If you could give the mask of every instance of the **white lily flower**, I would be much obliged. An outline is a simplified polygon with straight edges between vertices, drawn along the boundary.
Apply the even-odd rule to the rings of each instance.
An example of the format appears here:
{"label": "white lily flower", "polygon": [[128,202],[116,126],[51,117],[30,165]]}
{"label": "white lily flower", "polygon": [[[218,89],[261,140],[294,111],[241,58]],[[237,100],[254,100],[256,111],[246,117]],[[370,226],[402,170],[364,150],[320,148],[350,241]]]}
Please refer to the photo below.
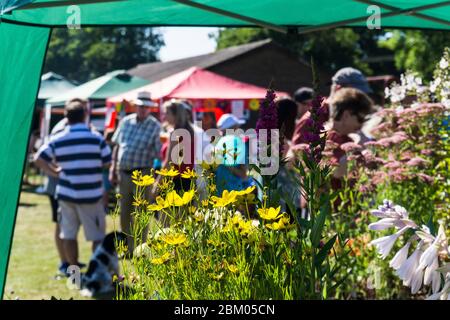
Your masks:
{"label": "white lily flower", "polygon": [[385,259],[391,250],[395,242],[401,234],[405,232],[409,227],[405,227],[399,231],[389,236],[382,237],[371,241],[371,244],[376,246],[377,249],[380,254],[382,259]]}
{"label": "white lily flower", "polygon": [[411,292],[412,294],[416,294],[420,289],[422,285],[423,276],[424,274],[423,269],[417,268],[413,273],[410,284],[411,288]]}
{"label": "white lily flower", "polygon": [[408,218],[408,214],[407,210],[404,207],[397,205],[394,208],[395,214],[400,218],[406,219]]}
{"label": "white lily flower", "polygon": [[404,246],[398,251],[390,262],[389,266],[396,270],[398,270],[405,261],[406,261],[408,254],[409,249],[411,242],[408,241],[406,245]]}
{"label": "white lily flower", "polygon": [[371,210],[370,213],[376,217],[381,218],[385,218],[387,217],[386,212],[387,211],[379,210]]}
{"label": "white lily flower", "polygon": [[450,290],[450,280],[448,275],[443,289],[441,291],[434,293],[428,297],[427,298],[426,300],[449,300],[450,296],[449,292]]}
{"label": "white lily flower", "polygon": [[420,259],[419,266],[420,269],[423,269],[429,266],[437,259],[437,255],[438,249],[435,243],[438,238],[436,238],[436,240],[425,250]]}
{"label": "white lily flower", "polygon": [[394,218],[384,218],[374,223],[369,224],[369,229],[372,230],[376,231],[380,230],[384,230],[389,228],[394,227],[394,223],[398,220]]}
{"label": "white lily flower", "polygon": [[420,258],[422,251],[421,252],[422,241],[411,255],[400,267],[397,271],[397,274],[402,281],[403,279],[403,284],[407,286],[409,286],[415,273],[418,268]]}

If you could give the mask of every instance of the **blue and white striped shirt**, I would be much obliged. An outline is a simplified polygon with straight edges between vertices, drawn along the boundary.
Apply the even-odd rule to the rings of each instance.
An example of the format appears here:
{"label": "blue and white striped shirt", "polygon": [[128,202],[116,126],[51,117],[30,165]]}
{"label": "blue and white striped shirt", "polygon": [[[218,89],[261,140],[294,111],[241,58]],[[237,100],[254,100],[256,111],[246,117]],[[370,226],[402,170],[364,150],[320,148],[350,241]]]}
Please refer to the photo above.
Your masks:
{"label": "blue and white striped shirt", "polygon": [[101,199],[103,192],[102,170],[104,166],[111,162],[111,150],[103,138],[99,133],[91,131],[86,125],[81,124],[69,125],[62,131],[51,137],[50,141],[39,149],[36,156],[50,163],[55,162],[61,169],[58,182],[56,189],[56,199],[78,203],[93,203]]}

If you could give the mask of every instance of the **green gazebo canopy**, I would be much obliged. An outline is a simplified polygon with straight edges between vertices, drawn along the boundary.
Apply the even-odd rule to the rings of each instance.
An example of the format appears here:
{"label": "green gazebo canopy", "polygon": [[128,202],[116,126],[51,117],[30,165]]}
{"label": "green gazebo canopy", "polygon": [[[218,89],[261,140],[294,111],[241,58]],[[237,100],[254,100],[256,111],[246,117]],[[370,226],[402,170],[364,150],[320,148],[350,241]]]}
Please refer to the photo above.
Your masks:
{"label": "green gazebo canopy", "polygon": [[0,161],[0,292],[3,292],[17,208],[26,149],[36,97],[38,92],[39,80],[52,28],[59,27],[117,25],[178,26],[261,26],[282,32],[301,33],[341,26],[354,27],[368,27],[379,12],[381,27],[438,29],[450,31],[450,1],[434,0],[269,0],[250,1],[246,0],[91,0],[0,0],[0,113],[2,117],[0,148],[2,154]]}
{"label": "green gazebo canopy", "polygon": [[51,72],[49,72],[43,75],[42,74],[39,93],[38,98],[40,100],[45,100],[49,99],[66,91],[73,89],[76,86],[71,82],[69,81],[62,76]]}
{"label": "green gazebo canopy", "polygon": [[124,70],[117,70],[108,73],[102,76],[92,80],[61,94],[53,97],[45,102],[53,106],[64,105],[66,101],[75,98],[81,98],[91,100],[105,100],[110,97],[144,86],[149,83],[147,80],[127,74]]}

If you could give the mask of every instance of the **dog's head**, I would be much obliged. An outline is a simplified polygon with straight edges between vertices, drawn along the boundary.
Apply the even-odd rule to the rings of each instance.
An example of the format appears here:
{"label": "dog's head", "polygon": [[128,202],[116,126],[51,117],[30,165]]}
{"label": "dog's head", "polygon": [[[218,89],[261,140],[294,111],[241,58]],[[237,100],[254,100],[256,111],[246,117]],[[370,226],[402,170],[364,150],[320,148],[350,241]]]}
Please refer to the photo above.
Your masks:
{"label": "dog's head", "polygon": [[108,253],[113,254],[116,252],[116,245],[119,245],[119,243],[123,243],[123,245],[127,245],[127,237],[124,232],[119,232],[115,231],[108,234],[105,237],[102,244],[103,247]]}

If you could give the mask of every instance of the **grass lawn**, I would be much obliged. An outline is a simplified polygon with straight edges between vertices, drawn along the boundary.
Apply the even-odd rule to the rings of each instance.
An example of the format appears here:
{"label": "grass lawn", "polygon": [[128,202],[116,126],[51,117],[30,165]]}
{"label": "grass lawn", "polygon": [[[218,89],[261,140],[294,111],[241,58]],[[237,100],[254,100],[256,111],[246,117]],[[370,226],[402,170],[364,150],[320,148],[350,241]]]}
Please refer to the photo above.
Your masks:
{"label": "grass lawn", "polygon": [[[66,279],[55,279],[56,272],[59,260],[53,238],[55,225],[51,220],[51,208],[47,196],[23,191],[21,195],[14,235],[5,290],[4,299],[49,299],[53,296],[59,299],[85,299],[75,290],[70,290],[66,285]],[[88,263],[91,253],[91,243],[85,242],[84,233],[80,228],[79,238],[80,261]],[[112,231],[113,227],[112,219],[108,216],[107,221],[107,232]]]}

